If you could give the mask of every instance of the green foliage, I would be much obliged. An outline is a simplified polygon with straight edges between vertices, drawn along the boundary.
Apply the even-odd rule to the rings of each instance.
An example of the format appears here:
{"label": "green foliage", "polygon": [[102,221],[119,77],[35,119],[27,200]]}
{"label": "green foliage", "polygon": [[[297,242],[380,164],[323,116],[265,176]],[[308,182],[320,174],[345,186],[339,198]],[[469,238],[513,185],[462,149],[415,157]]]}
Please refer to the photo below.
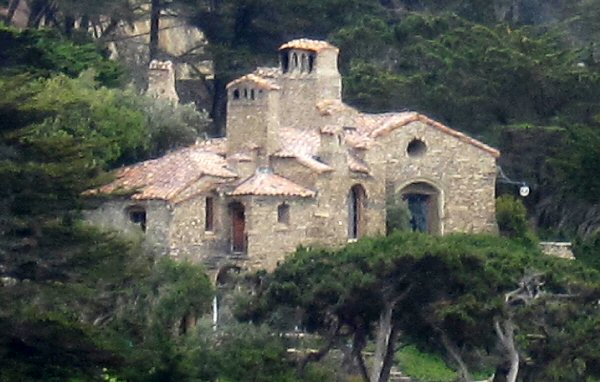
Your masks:
{"label": "green foliage", "polygon": [[28,29],[21,31],[0,24],[0,44],[3,48],[0,54],[0,75],[14,75],[20,73],[27,72],[37,77],[41,76],[45,77],[61,73],[71,77],[76,77],[84,70],[93,69],[95,73],[95,79],[105,86],[114,86],[120,84],[123,73],[122,68],[115,62],[108,59],[105,53],[96,45],[89,41],[82,43],[77,43],[63,37],[53,29],[38,30]]}
{"label": "green foliage", "polygon": [[396,355],[396,359],[400,366],[400,368],[405,374],[422,382],[453,382],[457,380],[458,376],[456,372],[449,368],[438,355],[421,352],[415,345],[407,345],[399,349]]}
{"label": "green foliage", "polygon": [[13,78],[0,77],[0,91],[6,96],[0,104],[0,120],[6,123],[2,127],[0,143],[5,149],[0,155],[0,174],[5,182],[0,193],[8,204],[9,213],[19,216],[52,216],[57,213],[65,213],[77,206],[80,193],[93,185],[98,175],[111,164],[115,164],[127,153],[149,144],[144,124],[144,115],[136,109],[134,92],[101,87],[94,81],[92,72],[85,72],[79,77],[74,79],[61,75],[46,79],[29,80],[24,75]]}
{"label": "green foliage", "polygon": [[600,231],[599,231],[585,238],[578,238],[575,242],[573,247],[573,251],[575,256],[577,260],[582,262],[588,266],[600,271]]}
{"label": "green foliage", "polygon": [[[569,121],[586,120],[600,98],[598,87],[599,76],[595,69],[576,65],[582,58],[583,53],[565,48],[559,35],[548,33],[538,36],[529,28],[516,29],[505,25],[484,26],[453,15],[434,16],[415,13],[393,22],[379,24],[368,33],[361,32],[368,27],[360,24],[342,28],[333,35],[333,40],[342,47],[348,47],[347,59],[341,63],[344,75],[345,95],[349,101],[362,109],[376,111],[407,108],[419,110],[438,117],[456,127],[479,133],[489,132],[490,126],[523,121],[549,122],[559,116]],[[352,46],[373,46],[377,49],[364,48],[369,56],[353,51]],[[388,41],[387,45],[378,49],[378,41]]]}
{"label": "green foliage", "polygon": [[139,96],[136,102],[140,110],[144,112],[145,118],[146,131],[149,136],[149,145],[136,154],[138,159],[145,159],[151,157],[157,157],[167,152],[180,147],[192,144],[197,140],[206,137],[210,120],[206,112],[199,112],[196,108],[194,104],[180,105],[163,99],[143,96]]}
{"label": "green foliage", "polygon": [[[365,239],[338,250],[300,249],[276,269],[273,274],[263,277],[261,289],[255,301],[246,304],[246,319],[271,321],[279,306],[288,306],[302,312],[301,323],[305,329],[327,335],[337,323],[341,324],[340,343],[351,337],[353,346],[360,346],[360,339],[376,328],[383,306],[391,299],[402,297],[395,309],[394,324],[411,342],[440,353],[445,350],[439,337],[443,334],[450,343],[460,343],[467,362],[477,369],[497,367],[486,353],[497,342],[492,325],[494,318],[508,314],[504,295],[516,288],[524,275],[537,271],[544,274],[544,291],[547,295],[573,293],[574,298],[567,303],[555,302],[549,297],[530,307],[511,313],[525,333],[538,333],[547,329],[548,341],[560,343],[567,335],[562,332],[566,319],[582,324],[582,333],[589,333],[589,327],[585,323],[594,307],[593,298],[599,291],[599,274],[576,263],[544,256],[534,247],[524,245],[520,242],[489,236],[450,235],[441,238],[428,235],[398,232],[384,238]],[[564,361],[564,354],[523,337],[518,344],[538,365],[551,359],[558,364]],[[550,374],[550,367],[528,371],[538,376]],[[580,355],[586,363],[592,362],[591,350]],[[593,369],[585,368],[578,375],[595,375]],[[563,372],[562,378],[576,372],[572,370]]]}
{"label": "green foliage", "polygon": [[409,210],[405,202],[399,197],[391,197],[386,202],[386,232],[388,235],[395,231],[411,231],[411,215]]}
{"label": "green foliage", "polygon": [[74,376],[84,376],[89,379],[98,374],[101,366],[114,367],[120,364],[122,358],[112,350],[110,344],[118,335],[106,329],[107,324],[118,318],[123,305],[133,302],[135,286],[147,276],[152,268],[150,259],[142,254],[134,244],[118,239],[115,234],[101,233],[84,225],[66,226],[59,223],[44,227],[45,234],[37,242],[23,241],[9,251],[4,251],[7,237],[2,237],[2,250],[0,257],[4,272],[14,278],[14,285],[0,288],[0,303],[4,308],[0,316],[3,328],[0,343],[1,362],[0,369],[0,380],[10,380],[10,376],[21,376],[17,379],[59,381]]}
{"label": "green foliage", "polygon": [[527,211],[521,200],[509,195],[503,195],[496,199],[496,218],[501,234],[511,238],[517,238],[526,240],[532,244],[536,243],[535,237],[528,226],[527,219]]}
{"label": "green foliage", "polygon": [[600,181],[596,175],[600,164],[600,114],[595,117],[595,122],[588,125],[575,125],[570,127],[563,146],[563,150],[558,154],[554,164],[558,171],[559,178],[562,182],[562,194],[569,199],[576,198],[585,200],[591,203],[597,203],[600,199]]}
{"label": "green foliage", "polygon": [[219,376],[222,380],[234,382],[255,381],[296,381],[292,365],[287,357],[286,349],[280,338],[272,336],[269,328],[244,325],[224,333],[220,338],[221,343],[218,350],[219,366]]}

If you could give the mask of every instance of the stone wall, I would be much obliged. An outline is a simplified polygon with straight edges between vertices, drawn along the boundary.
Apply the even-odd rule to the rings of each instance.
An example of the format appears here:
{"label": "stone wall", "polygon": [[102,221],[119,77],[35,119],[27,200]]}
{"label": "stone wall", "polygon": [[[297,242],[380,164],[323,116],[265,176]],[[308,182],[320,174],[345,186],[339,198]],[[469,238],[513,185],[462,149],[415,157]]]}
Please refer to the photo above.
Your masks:
{"label": "stone wall", "polygon": [[[440,191],[440,234],[456,232],[497,232],[495,218],[495,187],[496,165],[495,158],[482,150],[421,122],[414,122],[390,132],[387,136],[380,138],[386,168],[387,196],[396,196],[406,186],[416,182],[425,182]],[[410,156],[407,152],[408,145],[415,138],[425,142],[426,150],[421,156]]]}
{"label": "stone wall", "polygon": [[279,107],[279,92],[275,90],[265,90],[258,87],[251,81],[246,81],[231,87],[228,91],[228,104],[227,123],[228,131],[227,138],[228,152],[232,153],[260,148],[261,154],[270,154],[278,150],[278,139],[277,141],[279,123],[278,119]]}
{"label": "stone wall", "polygon": [[[271,271],[289,254],[293,252],[301,244],[306,245],[310,243],[307,233],[312,225],[315,200],[311,198],[287,197],[260,197],[256,196],[247,199],[247,203],[250,207],[246,209],[247,213],[248,255],[246,266],[251,270],[265,269]],[[289,224],[278,223],[278,206],[285,202],[289,207]]]}
{"label": "stone wall", "polygon": [[[171,208],[165,201],[142,201],[138,202],[123,198],[119,198],[104,202],[98,209],[85,211],[84,216],[85,220],[95,225],[106,229],[115,230],[127,236],[141,238],[143,238],[143,244],[144,248],[154,254],[163,255],[168,253],[169,249],[169,233],[171,221]],[[146,228],[144,232],[140,225],[133,223],[130,219],[129,214],[130,208],[137,208],[144,209],[146,213]]]}
{"label": "stone wall", "polygon": [[172,101],[174,103],[178,103],[179,99],[175,84],[175,70],[171,61],[160,61],[154,60],[149,64],[148,73],[148,83],[147,94],[152,97],[164,99]]}
{"label": "stone wall", "polygon": [[544,254],[555,257],[572,260],[576,258],[575,257],[572,251],[572,242],[540,242],[539,244],[540,248]]}

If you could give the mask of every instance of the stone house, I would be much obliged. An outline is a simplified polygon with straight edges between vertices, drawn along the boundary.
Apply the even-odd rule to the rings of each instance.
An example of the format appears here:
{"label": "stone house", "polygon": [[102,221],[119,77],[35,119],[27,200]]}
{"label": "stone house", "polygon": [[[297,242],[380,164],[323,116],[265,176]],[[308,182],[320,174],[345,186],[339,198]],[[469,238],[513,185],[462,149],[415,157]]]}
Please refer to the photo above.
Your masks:
{"label": "stone house", "polygon": [[[341,97],[341,77],[337,68],[338,49],[325,41],[298,39],[279,47],[280,63],[279,68],[260,68],[228,84],[227,137],[208,140],[170,153],[160,158],[139,163],[119,170],[113,182],[89,193],[109,196],[99,208],[89,213],[89,218],[98,224],[145,235],[145,245],[157,252],[201,262],[215,270],[224,265],[233,265],[247,269],[271,269],[299,245],[337,246],[367,235],[382,235],[386,229],[386,201],[403,201],[410,212],[412,229],[438,234],[457,232],[495,232],[495,187],[497,150],[416,112],[365,114],[343,103]],[[153,69],[166,71],[153,76],[164,89],[158,91],[172,98],[170,66],[153,64]]]}

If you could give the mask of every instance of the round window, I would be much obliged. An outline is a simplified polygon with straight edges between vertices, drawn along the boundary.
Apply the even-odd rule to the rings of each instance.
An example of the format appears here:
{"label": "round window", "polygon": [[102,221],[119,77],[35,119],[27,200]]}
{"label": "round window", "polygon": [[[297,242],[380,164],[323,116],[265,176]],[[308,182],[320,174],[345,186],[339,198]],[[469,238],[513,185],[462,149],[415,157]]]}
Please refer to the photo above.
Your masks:
{"label": "round window", "polygon": [[407,148],[407,152],[409,156],[414,157],[418,157],[423,155],[427,151],[427,147],[424,141],[415,138],[408,144]]}

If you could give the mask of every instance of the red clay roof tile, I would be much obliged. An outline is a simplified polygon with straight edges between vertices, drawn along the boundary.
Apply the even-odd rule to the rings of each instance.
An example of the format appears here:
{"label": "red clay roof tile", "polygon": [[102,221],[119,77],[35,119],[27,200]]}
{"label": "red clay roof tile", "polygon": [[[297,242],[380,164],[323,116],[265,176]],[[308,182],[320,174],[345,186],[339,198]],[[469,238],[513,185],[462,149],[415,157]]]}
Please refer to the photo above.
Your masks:
{"label": "red clay roof tile", "polygon": [[273,173],[269,170],[263,169],[259,169],[255,174],[236,187],[229,195],[234,196],[252,195],[263,196],[289,196],[310,197],[314,197],[316,193],[287,179]]}
{"label": "red clay roof tile", "polygon": [[141,162],[118,170],[114,181],[95,190],[89,190],[86,194],[96,194],[133,193],[132,199],[155,199],[172,200],[180,193],[192,185],[204,176],[209,176],[220,178],[232,179],[238,176],[232,170],[228,169],[225,159],[219,155],[209,151],[202,145],[195,145],[186,148],[180,149],[157,159]]}
{"label": "red clay roof tile", "polygon": [[340,50],[336,47],[325,41],[320,40],[316,40],[306,39],[303,38],[290,41],[280,46],[279,50],[290,49],[297,49],[313,51],[318,52],[327,49],[331,49],[336,51]]}

